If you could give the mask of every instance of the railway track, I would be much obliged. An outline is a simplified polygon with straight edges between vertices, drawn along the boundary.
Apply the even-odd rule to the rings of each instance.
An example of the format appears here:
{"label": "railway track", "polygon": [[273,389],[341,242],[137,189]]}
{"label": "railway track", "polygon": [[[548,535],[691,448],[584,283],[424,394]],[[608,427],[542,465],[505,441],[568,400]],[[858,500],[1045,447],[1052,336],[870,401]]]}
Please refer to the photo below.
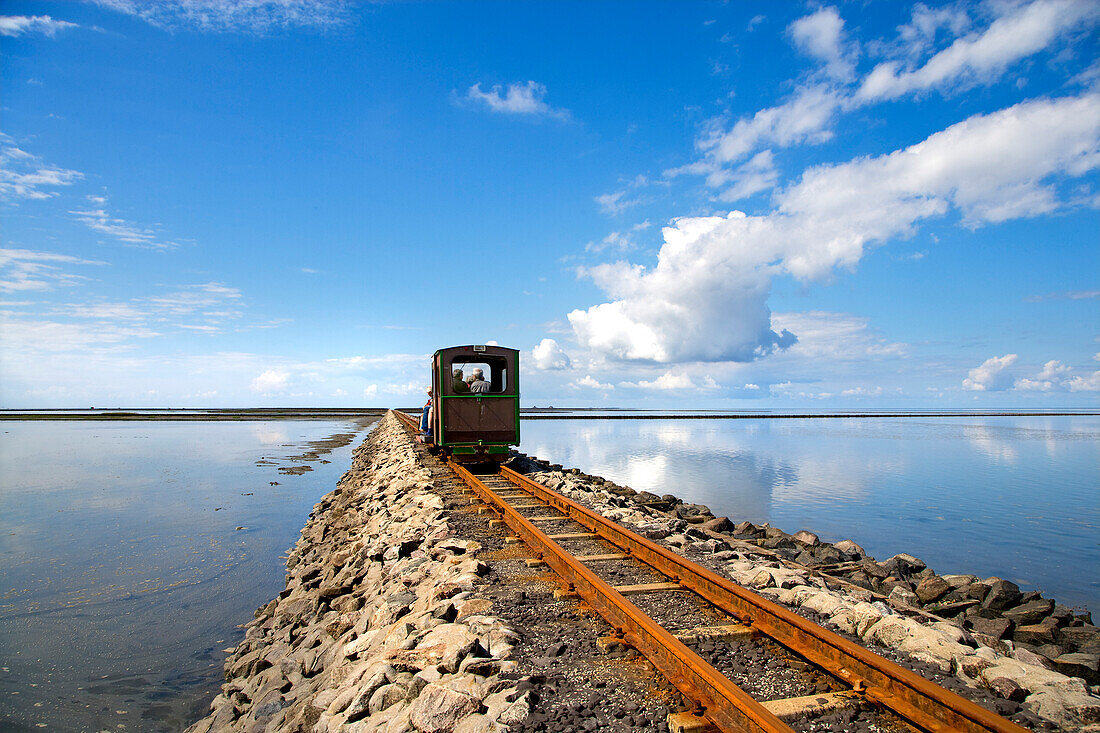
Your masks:
{"label": "railway track", "polygon": [[[530,565],[545,564],[560,577],[563,587],[558,596],[581,598],[611,625],[614,634],[599,640],[605,646],[623,645],[635,648],[695,707],[691,712],[670,715],[669,729],[689,733],[711,730],[793,732],[786,720],[869,703],[891,712],[909,726],[932,732],[950,731],[1016,733],[1026,729],[758,595],[617,524],[562,495],[506,467],[483,469],[492,473],[474,473],[457,463],[446,463],[468,488],[471,495],[497,516],[491,522],[505,525],[513,534],[510,541],[526,543],[533,555]],[[764,637],[826,673],[834,682],[835,691],[760,702],[688,646],[701,640],[734,640]],[[629,599],[643,599],[652,594],[694,594],[718,611],[724,621],[687,629],[667,629]],[[609,569],[627,565],[645,570],[649,582],[616,584]],[[416,421],[402,413],[396,413],[410,430],[416,432]],[[586,548],[578,553],[569,551],[570,546]]]}

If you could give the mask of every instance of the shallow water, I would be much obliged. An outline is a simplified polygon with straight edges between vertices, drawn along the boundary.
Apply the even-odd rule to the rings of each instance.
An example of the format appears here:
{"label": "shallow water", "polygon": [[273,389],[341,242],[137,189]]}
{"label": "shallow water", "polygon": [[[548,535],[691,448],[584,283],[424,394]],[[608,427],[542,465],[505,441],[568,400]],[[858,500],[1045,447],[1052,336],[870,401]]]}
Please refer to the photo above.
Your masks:
{"label": "shallow water", "polygon": [[[364,426],[349,421],[159,422],[6,422],[0,429],[0,730],[179,730],[202,715],[221,683],[222,649],[237,645],[253,612],[284,587],[283,551],[294,544],[313,504],[333,487],[350,462],[350,452],[365,436]],[[324,453],[325,447],[307,445],[339,433],[356,435],[349,444]]]}
{"label": "shallow water", "polygon": [[902,551],[919,556],[938,572],[1001,576],[1062,602],[1100,612],[1100,418],[1093,416],[965,417],[947,418],[751,419],[731,420],[524,420],[521,451],[633,487],[707,505],[714,513],[739,521],[768,522],[789,532],[808,528],[829,542],[851,538],[880,560]]}

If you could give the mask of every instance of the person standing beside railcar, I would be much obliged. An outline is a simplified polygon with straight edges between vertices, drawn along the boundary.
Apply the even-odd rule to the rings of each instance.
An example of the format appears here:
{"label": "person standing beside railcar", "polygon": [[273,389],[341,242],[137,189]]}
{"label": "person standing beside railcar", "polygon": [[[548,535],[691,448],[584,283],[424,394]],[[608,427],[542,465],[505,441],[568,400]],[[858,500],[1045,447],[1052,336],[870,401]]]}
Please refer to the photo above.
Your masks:
{"label": "person standing beside railcar", "polygon": [[432,407],[433,403],[432,398],[432,391],[430,387],[426,390],[428,398],[423,408],[420,424],[420,431],[425,439],[431,439],[431,425]]}

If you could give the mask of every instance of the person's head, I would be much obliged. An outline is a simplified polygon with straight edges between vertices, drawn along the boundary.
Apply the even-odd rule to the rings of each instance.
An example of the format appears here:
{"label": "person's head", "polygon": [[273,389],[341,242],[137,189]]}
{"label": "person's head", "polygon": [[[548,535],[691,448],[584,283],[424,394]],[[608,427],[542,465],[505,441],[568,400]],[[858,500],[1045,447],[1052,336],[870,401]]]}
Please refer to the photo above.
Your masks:
{"label": "person's head", "polygon": [[484,376],[483,375],[483,370],[479,368],[475,368],[472,373],[473,377],[477,380],[483,380]]}
{"label": "person's head", "polygon": [[426,389],[426,394],[429,396],[433,395],[432,394],[432,390],[433,389],[430,388]]}
{"label": "person's head", "polygon": [[472,374],[466,378],[465,380],[467,384],[473,383],[476,379],[475,375]]}
{"label": "person's head", "polygon": [[453,378],[456,380],[462,380],[463,376],[463,371],[460,369],[456,369],[453,374]]}

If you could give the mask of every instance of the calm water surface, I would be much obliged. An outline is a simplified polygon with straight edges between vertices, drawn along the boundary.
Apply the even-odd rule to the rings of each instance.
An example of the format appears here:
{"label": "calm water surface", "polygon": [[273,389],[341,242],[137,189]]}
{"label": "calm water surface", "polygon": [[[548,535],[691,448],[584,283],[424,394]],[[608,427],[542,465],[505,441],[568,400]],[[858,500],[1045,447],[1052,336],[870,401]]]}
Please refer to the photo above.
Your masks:
{"label": "calm water surface", "polygon": [[[0,422],[0,731],[180,730],[202,714],[221,683],[222,649],[235,646],[244,634],[237,626],[251,620],[254,609],[272,599],[284,586],[282,553],[295,542],[313,504],[333,487],[350,462],[350,451],[365,436],[365,427],[351,420],[227,422]],[[338,433],[351,443],[335,448],[324,440]],[[296,476],[279,471],[303,466],[313,469]]]}
{"label": "calm water surface", "polygon": [[522,426],[522,451],[657,494],[670,493],[738,521],[768,522],[789,532],[810,528],[825,540],[853,539],[880,560],[902,551],[919,556],[938,572],[998,575],[1063,602],[1100,612],[1100,418],[1093,416],[1015,417],[692,420],[526,420]]}

